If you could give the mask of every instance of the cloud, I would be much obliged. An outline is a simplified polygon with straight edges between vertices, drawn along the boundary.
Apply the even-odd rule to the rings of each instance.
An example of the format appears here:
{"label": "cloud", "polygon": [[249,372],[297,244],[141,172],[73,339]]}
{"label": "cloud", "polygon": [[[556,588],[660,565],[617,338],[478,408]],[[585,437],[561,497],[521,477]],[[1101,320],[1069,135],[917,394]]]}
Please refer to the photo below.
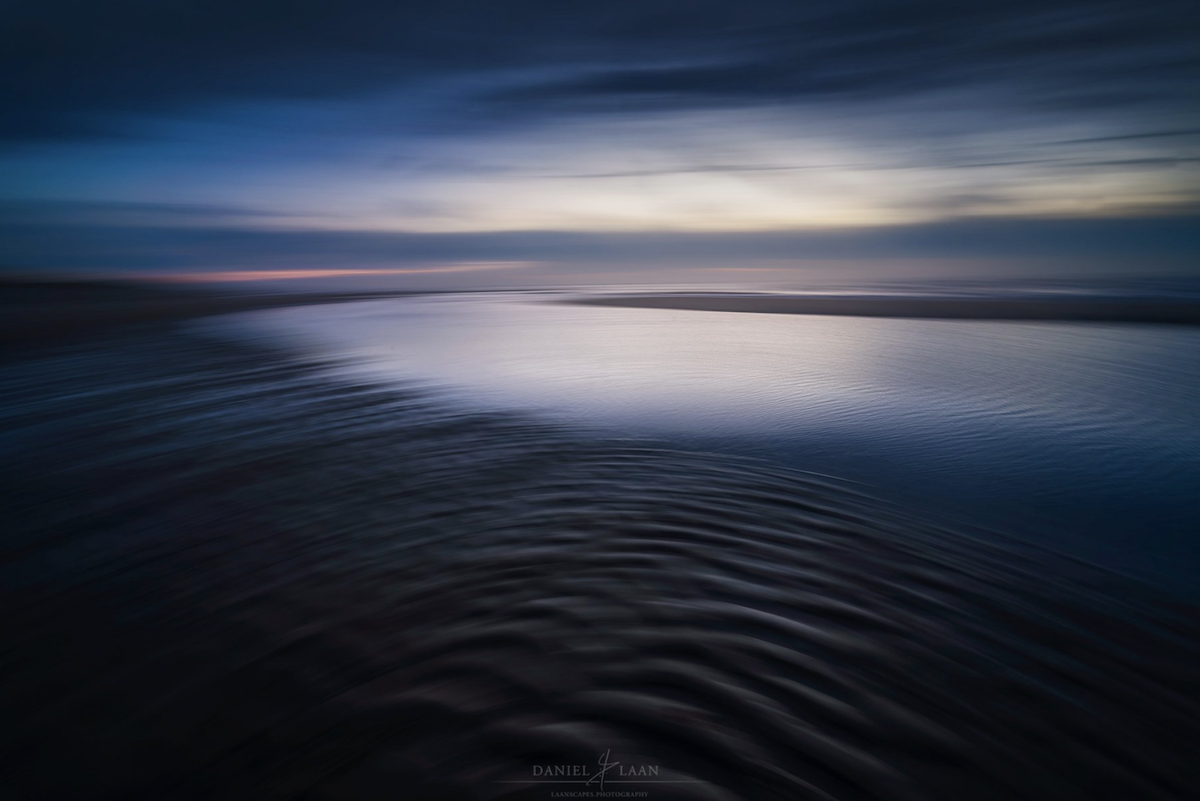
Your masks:
{"label": "cloud", "polygon": [[[1197,45],[1200,15],[1195,4],[1176,0],[965,3],[936,0],[837,2],[622,0],[566,7],[547,0],[466,0],[451,4],[365,0],[300,4],[275,0],[224,0],[187,4],[136,0],[27,2],[8,9],[0,29],[0,70],[9,77],[0,96],[5,113],[0,136],[22,140],[119,134],[122,115],[171,112],[237,100],[351,98],[378,91],[435,86],[467,75],[481,79],[476,96],[463,98],[459,111],[475,125],[501,124],[546,113],[625,112],[640,106],[704,107],[774,103],[867,102],[950,88],[976,87],[979,111],[994,103],[1072,103],[1109,109],[1133,105],[1168,117],[1169,110],[1197,109],[1193,87],[1200,75]],[[510,75],[526,75],[514,86]]]}
{"label": "cloud", "polygon": [[[754,266],[765,261],[787,262],[872,260],[884,265],[920,259],[1066,259],[1075,264],[1091,261],[1132,275],[1196,264],[1200,256],[1200,215],[1169,217],[1086,219],[979,219],[838,231],[805,231],[685,233],[614,233],[543,231],[431,234],[238,228],[57,224],[0,226],[0,263],[11,268],[89,271],[113,274],[219,271],[419,271],[463,271],[520,266],[529,282],[553,283],[555,276],[600,264],[620,265],[651,277],[659,270],[672,267]],[[524,269],[534,265],[552,265],[540,271]]]}
{"label": "cloud", "polygon": [[[99,270],[368,269],[422,262],[539,261],[560,263],[815,258],[955,257],[962,253],[1063,253],[1132,258],[1128,242],[1175,259],[1192,246],[1177,228],[1200,200],[1200,6],[1180,0],[1019,0],[998,4],[919,0],[623,0],[567,6],[550,0],[344,1],[222,0],[190,4],[140,0],[24,0],[5,9],[0,26],[0,171],[4,176],[0,257],[17,266]],[[1171,221],[1161,229],[1139,229],[1152,214]]]}

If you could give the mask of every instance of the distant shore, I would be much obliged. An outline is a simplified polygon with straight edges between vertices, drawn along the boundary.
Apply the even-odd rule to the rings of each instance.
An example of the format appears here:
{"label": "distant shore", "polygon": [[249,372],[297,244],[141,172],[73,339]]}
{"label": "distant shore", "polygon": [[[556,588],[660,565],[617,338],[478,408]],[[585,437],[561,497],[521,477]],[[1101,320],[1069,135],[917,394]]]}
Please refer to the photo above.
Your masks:
{"label": "distant shore", "polygon": [[[111,282],[69,282],[0,280],[0,349],[7,351],[74,339],[117,326],[171,321],[250,310],[391,298],[431,294],[411,291],[333,292],[268,292],[246,293]],[[570,304],[724,312],[913,318],[1116,322],[1200,325],[1200,301],[1193,299],[1140,299],[1069,297],[1044,298],[922,297],[840,297],[775,294],[651,293],[576,296],[561,301]]]}
{"label": "distant shore", "polygon": [[1200,325],[1200,300],[1084,298],[1053,298],[897,297],[893,298],[823,297],[792,295],[731,295],[698,294],[644,294],[583,296],[564,301],[572,304],[704,311],[912,318],[1120,322]]}
{"label": "distant shore", "polygon": [[162,322],[259,309],[400,297],[423,293],[402,292],[243,293],[157,287],[115,282],[64,282],[0,281],[0,348],[6,350],[64,341],[122,325]]}

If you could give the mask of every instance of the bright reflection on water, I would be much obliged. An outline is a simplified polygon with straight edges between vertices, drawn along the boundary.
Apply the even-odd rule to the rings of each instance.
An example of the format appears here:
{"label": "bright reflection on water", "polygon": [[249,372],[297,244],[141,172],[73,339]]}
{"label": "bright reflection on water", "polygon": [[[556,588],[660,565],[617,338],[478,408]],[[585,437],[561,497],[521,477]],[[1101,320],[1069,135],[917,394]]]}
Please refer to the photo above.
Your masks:
{"label": "bright reflection on water", "polygon": [[1200,329],[1159,326],[767,315],[565,305],[540,295],[483,294],[388,300],[253,312],[223,322],[239,331],[299,340],[319,354],[346,358],[348,372],[439,387],[463,402],[493,408],[531,409],[587,426],[670,439],[705,448],[762,454],[797,467],[867,484],[881,496],[1045,542],[1125,570],[1184,580],[1200,560],[1192,535],[1200,512]]}

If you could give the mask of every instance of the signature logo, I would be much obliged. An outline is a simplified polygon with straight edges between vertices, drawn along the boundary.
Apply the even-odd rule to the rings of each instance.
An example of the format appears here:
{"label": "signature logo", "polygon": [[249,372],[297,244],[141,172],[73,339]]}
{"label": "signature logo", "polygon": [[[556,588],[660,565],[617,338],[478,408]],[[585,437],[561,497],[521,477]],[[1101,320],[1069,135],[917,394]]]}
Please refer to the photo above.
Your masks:
{"label": "signature logo", "polygon": [[[587,780],[587,786],[592,786],[598,779],[599,785],[599,789],[603,792],[604,786],[605,778],[609,771],[617,767],[622,763],[609,761],[611,749],[605,751],[598,761],[601,767],[601,769]],[[657,766],[653,766],[656,775],[657,773]]]}
{"label": "signature logo", "polygon": [[[571,793],[571,797],[609,797],[614,793],[605,789],[607,784],[634,784],[649,783],[670,784],[701,783],[700,780],[659,778],[661,766],[650,764],[628,764],[613,759],[611,748],[601,753],[595,765],[570,764],[533,765],[531,778],[502,780],[495,783],[512,784],[568,784],[581,785],[585,788]],[[643,797],[646,793],[633,793],[638,797]],[[619,791],[624,795],[631,795],[627,792]]]}

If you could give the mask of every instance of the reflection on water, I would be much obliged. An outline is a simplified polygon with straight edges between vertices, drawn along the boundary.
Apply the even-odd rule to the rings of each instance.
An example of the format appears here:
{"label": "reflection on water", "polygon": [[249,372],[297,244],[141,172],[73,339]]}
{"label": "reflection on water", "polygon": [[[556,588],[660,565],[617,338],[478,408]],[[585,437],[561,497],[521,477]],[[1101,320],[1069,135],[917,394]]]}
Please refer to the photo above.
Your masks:
{"label": "reflection on water", "polygon": [[[68,347],[0,365],[0,442],[10,456],[0,467],[6,531],[0,550],[0,635],[10,656],[0,661],[0,767],[11,798],[332,801],[546,798],[578,787],[532,784],[539,766],[594,765],[601,754],[625,765],[655,765],[666,784],[613,786],[674,800],[1185,799],[1195,789],[1200,653],[1196,609],[1084,566],[1010,543],[965,539],[857,492],[767,463],[578,434],[529,415],[485,413],[424,393],[330,380],[321,366],[187,336],[158,333]],[[436,340],[437,327],[411,326],[406,334]]]}
{"label": "reflection on water", "polygon": [[449,296],[255,312],[221,325],[306,343],[316,352],[350,360],[346,371],[395,381],[431,384],[477,408],[531,409],[590,428],[668,438],[695,447],[769,456],[804,469],[862,482],[885,497],[1056,545],[1088,559],[1184,585],[1200,562],[1194,523],[1200,516],[1200,434],[1200,329],[1149,325],[922,320],[749,314],[577,306],[554,303],[541,296],[508,294]]}

